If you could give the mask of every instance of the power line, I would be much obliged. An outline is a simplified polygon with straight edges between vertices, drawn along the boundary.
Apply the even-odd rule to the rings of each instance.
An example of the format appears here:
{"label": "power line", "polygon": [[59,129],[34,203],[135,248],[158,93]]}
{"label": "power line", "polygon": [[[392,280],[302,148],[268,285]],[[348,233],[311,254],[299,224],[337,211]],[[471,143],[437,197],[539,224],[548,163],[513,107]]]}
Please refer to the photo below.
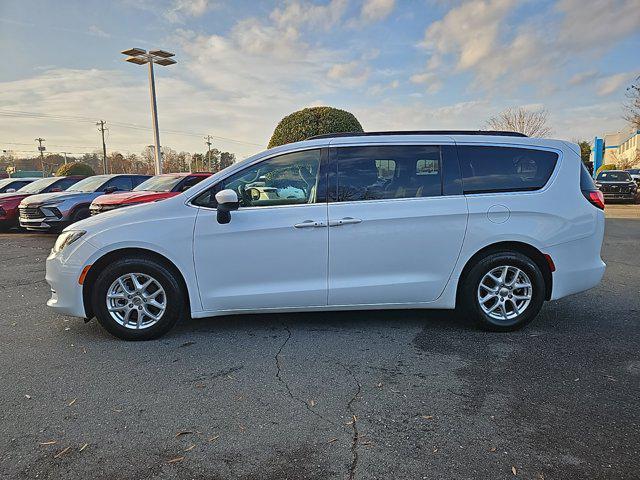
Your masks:
{"label": "power line", "polygon": [[[12,118],[20,118],[49,119],[64,122],[89,122],[94,123],[96,119],[87,117],[72,115],[62,115],[12,110],[0,109],[0,116]],[[115,121],[110,121],[111,125],[134,130],[151,131],[153,128],[130,123]],[[217,135],[211,135],[211,138],[223,141],[253,146],[263,147],[263,145],[256,143],[244,141]],[[164,134],[200,137],[206,135],[201,133],[188,132],[179,130],[168,130],[163,130]]]}

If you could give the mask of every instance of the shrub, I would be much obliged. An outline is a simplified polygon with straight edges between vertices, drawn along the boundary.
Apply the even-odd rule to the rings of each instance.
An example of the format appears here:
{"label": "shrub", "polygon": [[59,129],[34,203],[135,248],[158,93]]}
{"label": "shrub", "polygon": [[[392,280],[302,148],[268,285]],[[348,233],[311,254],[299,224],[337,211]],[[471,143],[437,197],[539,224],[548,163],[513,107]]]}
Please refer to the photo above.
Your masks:
{"label": "shrub", "polygon": [[602,164],[597,170],[596,175],[605,170],[617,170],[617,165],[613,164]]}
{"label": "shrub", "polygon": [[56,172],[56,176],[66,176],[75,175],[90,176],[95,175],[95,173],[91,166],[85,163],[81,162],[71,162],[60,166]]}
{"label": "shrub", "polygon": [[363,128],[354,115],[349,112],[331,107],[324,106],[307,108],[297,111],[283,118],[276,127],[267,147],[270,148],[285,144],[304,140],[312,136],[316,135],[336,133],[363,132]]}

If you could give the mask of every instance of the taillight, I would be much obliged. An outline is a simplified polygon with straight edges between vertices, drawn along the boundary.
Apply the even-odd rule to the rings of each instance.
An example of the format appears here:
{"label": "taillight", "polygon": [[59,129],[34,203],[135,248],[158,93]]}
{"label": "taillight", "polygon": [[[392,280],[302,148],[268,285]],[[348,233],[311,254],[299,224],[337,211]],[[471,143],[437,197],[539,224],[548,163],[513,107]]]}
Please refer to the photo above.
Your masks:
{"label": "taillight", "polygon": [[599,190],[592,190],[588,191],[581,191],[585,197],[591,204],[600,209],[603,210],[605,209],[605,206],[603,193]]}

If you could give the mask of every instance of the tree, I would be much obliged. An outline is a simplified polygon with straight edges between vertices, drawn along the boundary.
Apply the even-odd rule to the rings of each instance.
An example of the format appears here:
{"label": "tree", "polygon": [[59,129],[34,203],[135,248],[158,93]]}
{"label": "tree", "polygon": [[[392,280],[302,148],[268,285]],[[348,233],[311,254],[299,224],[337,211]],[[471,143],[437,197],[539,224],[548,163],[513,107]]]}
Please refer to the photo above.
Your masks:
{"label": "tree", "polygon": [[235,163],[235,154],[228,152],[222,152],[220,155],[219,169],[221,170],[226,168],[230,166],[234,163]]}
{"label": "tree", "polygon": [[88,176],[95,175],[93,168],[89,165],[85,163],[81,162],[73,162],[61,165],[56,172],[56,176],[64,176],[77,175]]}
{"label": "tree", "polygon": [[518,108],[508,108],[497,115],[492,117],[486,122],[485,127],[490,130],[501,130],[519,132],[531,137],[546,137],[553,131],[548,125],[548,113],[545,109],[533,111],[520,107]]}
{"label": "tree", "polygon": [[285,117],[278,123],[268,144],[269,148],[290,143],[304,140],[312,136],[324,134],[356,132],[363,132],[363,128],[355,116],[349,112],[331,107],[323,106],[307,108],[295,112]]}
{"label": "tree", "polygon": [[580,153],[582,161],[586,164],[590,162],[591,148],[591,144],[587,141],[583,140],[577,142],[580,148]]}
{"label": "tree", "polygon": [[640,76],[638,76],[634,84],[627,88],[627,96],[628,100],[625,107],[627,112],[624,118],[625,118],[635,130],[640,130]]}

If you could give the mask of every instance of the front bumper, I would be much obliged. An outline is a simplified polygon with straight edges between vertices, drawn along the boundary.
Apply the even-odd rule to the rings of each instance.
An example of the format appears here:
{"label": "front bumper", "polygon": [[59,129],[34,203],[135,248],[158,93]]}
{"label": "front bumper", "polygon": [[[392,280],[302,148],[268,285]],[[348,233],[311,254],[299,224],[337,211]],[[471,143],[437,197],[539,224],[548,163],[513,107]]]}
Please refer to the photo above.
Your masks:
{"label": "front bumper", "polygon": [[89,262],[90,257],[98,250],[86,241],[79,240],[78,245],[72,244],[62,252],[56,255],[50,254],[46,261],[46,272],[45,279],[51,289],[51,297],[46,304],[61,314],[82,318],[86,318],[83,296],[83,286],[78,282],[83,269]]}
{"label": "front bumper", "polygon": [[636,194],[637,193],[634,192],[630,193],[603,193],[604,199],[607,200],[633,200],[636,198]]}
{"label": "front bumper", "polygon": [[118,204],[110,205],[112,204],[106,205],[102,205],[98,204],[100,205],[91,205],[90,208],[90,215],[93,216],[97,215],[101,213],[114,210],[120,208],[125,205],[116,205]]}
{"label": "front bumper", "polygon": [[71,223],[63,218],[49,217],[45,217],[34,219],[27,219],[23,217],[20,217],[19,222],[20,226],[28,230],[42,231],[59,230],[65,227]]}

